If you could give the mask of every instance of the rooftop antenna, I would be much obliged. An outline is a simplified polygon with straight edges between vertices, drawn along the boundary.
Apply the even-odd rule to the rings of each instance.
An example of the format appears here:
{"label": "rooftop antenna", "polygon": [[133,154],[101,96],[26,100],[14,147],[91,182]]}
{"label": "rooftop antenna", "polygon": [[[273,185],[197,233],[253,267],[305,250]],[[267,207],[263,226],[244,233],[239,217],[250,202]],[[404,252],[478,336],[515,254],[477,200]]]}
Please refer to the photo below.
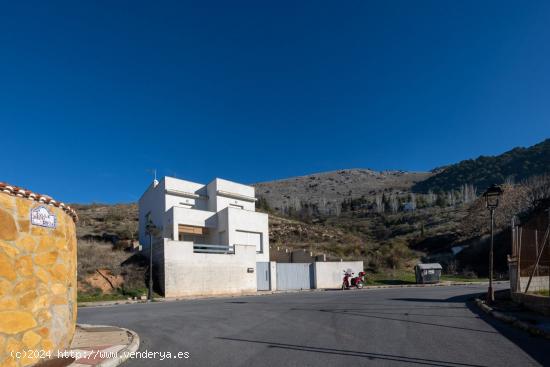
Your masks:
{"label": "rooftop antenna", "polygon": [[156,187],[159,182],[158,183],[157,176],[157,170],[155,169],[151,169],[147,170],[147,171],[153,174],[154,178],[153,182],[153,186]]}

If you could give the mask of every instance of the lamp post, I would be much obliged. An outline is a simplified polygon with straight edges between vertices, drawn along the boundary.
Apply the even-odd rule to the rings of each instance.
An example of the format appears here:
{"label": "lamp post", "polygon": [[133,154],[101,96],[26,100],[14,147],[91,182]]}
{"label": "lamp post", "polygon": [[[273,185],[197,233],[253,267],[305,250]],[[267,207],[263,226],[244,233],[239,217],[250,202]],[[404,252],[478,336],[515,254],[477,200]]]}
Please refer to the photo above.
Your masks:
{"label": "lamp post", "polygon": [[148,291],[148,300],[152,302],[153,294],[153,238],[160,233],[159,229],[155,226],[153,222],[149,220],[146,225],[146,232],[149,236],[149,268]]}
{"label": "lamp post", "polygon": [[487,208],[490,212],[491,222],[491,234],[489,268],[489,286],[486,301],[488,303],[494,302],[493,277],[494,239],[494,210],[498,207],[499,203],[499,199],[503,192],[503,190],[498,185],[492,184],[486,191],[483,195],[485,199]]}

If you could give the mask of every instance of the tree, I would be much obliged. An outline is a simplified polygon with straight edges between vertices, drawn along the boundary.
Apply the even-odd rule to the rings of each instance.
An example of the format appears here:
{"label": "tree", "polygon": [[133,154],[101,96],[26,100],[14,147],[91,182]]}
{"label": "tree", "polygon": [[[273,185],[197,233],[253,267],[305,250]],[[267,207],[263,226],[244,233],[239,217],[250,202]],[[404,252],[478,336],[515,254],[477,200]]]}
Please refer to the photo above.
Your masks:
{"label": "tree", "polygon": [[426,198],[427,206],[429,206],[429,207],[433,206],[436,201],[436,196],[433,192],[432,190],[429,190]]}
{"label": "tree", "polygon": [[460,190],[460,194],[462,202],[466,204],[475,201],[477,197],[476,188],[471,184],[462,184]]}
{"label": "tree", "polygon": [[447,205],[446,200],[445,194],[441,193],[437,195],[437,198],[435,204],[438,206],[443,208],[444,207]]}
{"label": "tree", "polygon": [[320,198],[319,205],[319,212],[322,214],[326,215],[328,214],[327,201],[325,197],[324,196]]}
{"label": "tree", "polygon": [[393,214],[397,213],[397,212],[399,208],[399,204],[398,199],[396,194],[392,194],[390,197],[389,202],[390,208]]}
{"label": "tree", "polygon": [[416,210],[416,195],[413,193],[411,193],[409,199],[410,204],[411,208],[413,211]]}
{"label": "tree", "polygon": [[526,180],[524,184],[527,189],[527,198],[532,207],[535,207],[538,201],[548,199],[550,198],[550,175],[546,174],[544,175],[536,176]]}
{"label": "tree", "polygon": [[334,202],[335,214],[337,217],[340,216],[341,212],[341,205],[337,202],[339,201],[336,201]]}
{"label": "tree", "polygon": [[375,197],[375,199],[376,211],[379,213],[384,213],[385,209],[385,206],[383,200],[383,195],[380,195],[378,192]]}
{"label": "tree", "polygon": [[265,198],[261,196],[257,198],[256,206],[257,208],[258,209],[265,212],[271,212],[272,210],[266,198]]}
{"label": "tree", "polygon": [[453,191],[449,191],[447,194],[447,205],[452,206],[454,207],[456,203],[455,202],[455,198],[454,193]]}

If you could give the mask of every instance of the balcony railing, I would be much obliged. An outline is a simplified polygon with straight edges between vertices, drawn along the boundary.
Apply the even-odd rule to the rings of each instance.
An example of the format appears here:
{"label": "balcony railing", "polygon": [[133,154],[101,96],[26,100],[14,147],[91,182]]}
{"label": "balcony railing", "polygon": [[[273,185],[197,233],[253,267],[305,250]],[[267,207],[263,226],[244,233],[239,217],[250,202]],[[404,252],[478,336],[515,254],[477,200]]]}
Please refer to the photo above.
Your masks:
{"label": "balcony railing", "polygon": [[206,244],[194,244],[193,247],[193,252],[195,253],[199,253],[222,254],[233,254],[235,253],[234,249],[234,245],[228,245]]}

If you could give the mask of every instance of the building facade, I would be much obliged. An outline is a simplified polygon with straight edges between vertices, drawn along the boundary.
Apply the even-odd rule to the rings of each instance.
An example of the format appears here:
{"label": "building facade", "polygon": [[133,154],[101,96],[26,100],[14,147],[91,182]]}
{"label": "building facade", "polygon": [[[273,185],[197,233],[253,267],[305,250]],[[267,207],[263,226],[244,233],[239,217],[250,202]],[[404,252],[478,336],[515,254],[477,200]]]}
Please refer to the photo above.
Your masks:
{"label": "building facade", "polygon": [[[255,192],[253,187],[217,178],[206,185],[165,176],[160,182],[155,180],[147,189],[139,201],[139,238],[144,256],[149,256],[151,241],[153,245],[154,273],[161,292],[167,297],[240,293],[246,293],[271,289],[270,269],[269,254],[268,215],[255,211]],[[152,223],[158,230],[154,236],[150,236],[147,230],[147,223]]]}

